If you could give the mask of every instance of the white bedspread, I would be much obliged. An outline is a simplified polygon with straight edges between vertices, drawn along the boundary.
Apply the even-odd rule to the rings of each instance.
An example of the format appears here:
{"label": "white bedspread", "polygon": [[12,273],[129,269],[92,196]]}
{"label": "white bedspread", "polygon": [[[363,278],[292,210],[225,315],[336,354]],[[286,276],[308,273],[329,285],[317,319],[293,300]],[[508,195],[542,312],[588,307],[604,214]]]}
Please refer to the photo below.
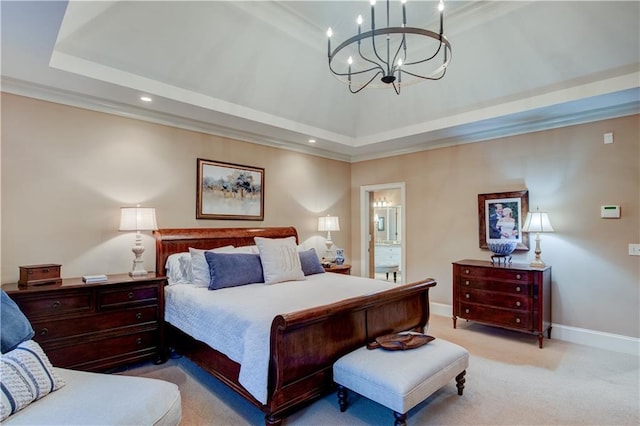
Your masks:
{"label": "white bedspread", "polygon": [[394,287],[391,283],[352,276],[325,273],[307,276],[304,281],[293,281],[267,285],[260,283],[211,291],[204,287],[199,287],[192,284],[178,284],[165,287],[165,320],[187,334],[221,352],[241,365],[239,379],[241,385],[263,404],[267,403],[267,388],[270,342],[270,329],[273,318],[277,315],[332,303],[347,298],[375,293]]}

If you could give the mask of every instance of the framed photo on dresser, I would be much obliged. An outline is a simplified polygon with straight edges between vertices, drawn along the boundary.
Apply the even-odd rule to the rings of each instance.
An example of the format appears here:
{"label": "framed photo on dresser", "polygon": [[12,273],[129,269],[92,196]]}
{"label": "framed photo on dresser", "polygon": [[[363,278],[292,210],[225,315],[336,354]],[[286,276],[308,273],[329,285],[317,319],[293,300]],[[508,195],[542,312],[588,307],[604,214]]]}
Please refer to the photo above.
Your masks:
{"label": "framed photo on dresser", "polygon": [[488,249],[487,240],[514,240],[518,242],[515,250],[529,250],[529,234],[521,232],[524,221],[529,210],[528,197],[528,190],[520,190],[522,191],[482,194],[478,194],[479,247]]}

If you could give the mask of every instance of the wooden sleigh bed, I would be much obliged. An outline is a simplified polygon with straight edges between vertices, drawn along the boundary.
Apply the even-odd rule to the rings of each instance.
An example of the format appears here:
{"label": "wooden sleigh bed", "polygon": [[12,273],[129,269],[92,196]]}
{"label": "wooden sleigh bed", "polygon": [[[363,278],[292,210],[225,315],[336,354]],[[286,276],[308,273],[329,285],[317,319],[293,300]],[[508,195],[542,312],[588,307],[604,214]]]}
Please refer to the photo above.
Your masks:
{"label": "wooden sleigh bed", "polygon": [[[287,415],[333,390],[332,365],[337,359],[381,335],[407,330],[423,332],[429,318],[429,289],[437,284],[432,278],[413,283],[397,286],[379,293],[351,298],[334,303],[287,314],[278,315],[272,320],[269,351],[268,398],[266,403],[262,403],[252,396],[238,381],[240,364],[204,343],[193,338],[166,322],[166,343],[180,354],[187,357],[265,412],[265,425],[279,425]],[[156,243],[156,272],[165,274],[165,264],[168,257],[175,253],[188,252],[190,248],[209,249],[231,245],[236,247],[253,245],[255,236],[270,238],[298,237],[294,227],[275,227],[271,228],[221,228],[161,229],[154,232]]]}

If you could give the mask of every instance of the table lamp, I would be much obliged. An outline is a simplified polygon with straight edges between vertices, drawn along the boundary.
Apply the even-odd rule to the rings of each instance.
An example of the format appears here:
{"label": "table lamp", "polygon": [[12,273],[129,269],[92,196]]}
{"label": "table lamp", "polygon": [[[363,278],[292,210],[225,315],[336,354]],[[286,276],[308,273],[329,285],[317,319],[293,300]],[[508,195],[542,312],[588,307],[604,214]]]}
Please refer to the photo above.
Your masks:
{"label": "table lamp", "polygon": [[328,216],[320,217],[318,219],[318,231],[327,231],[327,238],[325,243],[328,251],[333,244],[331,237],[331,231],[339,231],[340,229],[339,222],[339,218],[336,216],[332,216],[326,215]]}
{"label": "table lamp", "polygon": [[146,208],[138,206],[136,207],[121,207],[121,218],[119,231],[136,231],[136,236],[135,245],[131,248],[135,256],[133,263],[133,267],[129,275],[133,277],[148,275],[144,268],[142,254],[145,249],[142,243],[141,231],[145,231],[158,230],[155,213],[155,208]]}
{"label": "table lamp", "polygon": [[528,212],[522,231],[523,232],[535,232],[536,234],[535,260],[531,262],[530,266],[535,267],[546,267],[540,256],[541,254],[540,243],[540,232],[555,232],[550,222],[547,212],[540,212],[537,208],[537,212]]}

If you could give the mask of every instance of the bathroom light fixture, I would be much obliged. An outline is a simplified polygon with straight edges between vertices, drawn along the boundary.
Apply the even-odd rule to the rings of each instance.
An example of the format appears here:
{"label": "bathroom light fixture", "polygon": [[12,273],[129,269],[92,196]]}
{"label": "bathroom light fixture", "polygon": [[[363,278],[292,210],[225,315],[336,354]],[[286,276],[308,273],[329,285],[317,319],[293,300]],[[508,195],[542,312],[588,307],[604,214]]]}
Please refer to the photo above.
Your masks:
{"label": "bathroom light fixture", "polygon": [[[396,93],[400,94],[401,86],[425,80],[438,80],[444,77],[452,56],[451,45],[444,33],[444,0],[439,0],[438,6],[439,16],[439,30],[436,32],[421,28],[407,26],[406,0],[402,0],[402,22],[397,26],[390,26],[390,0],[386,0],[386,27],[377,27],[375,18],[376,0],[370,0],[371,8],[370,31],[362,32],[363,17],[359,15],[356,21],[358,26],[357,34],[347,39],[332,50],[331,46],[332,28],[328,28],[328,62],[330,71],[341,81],[347,84],[351,93],[357,93],[367,87],[393,87]],[[414,17],[415,21],[424,21],[430,17]]]}

